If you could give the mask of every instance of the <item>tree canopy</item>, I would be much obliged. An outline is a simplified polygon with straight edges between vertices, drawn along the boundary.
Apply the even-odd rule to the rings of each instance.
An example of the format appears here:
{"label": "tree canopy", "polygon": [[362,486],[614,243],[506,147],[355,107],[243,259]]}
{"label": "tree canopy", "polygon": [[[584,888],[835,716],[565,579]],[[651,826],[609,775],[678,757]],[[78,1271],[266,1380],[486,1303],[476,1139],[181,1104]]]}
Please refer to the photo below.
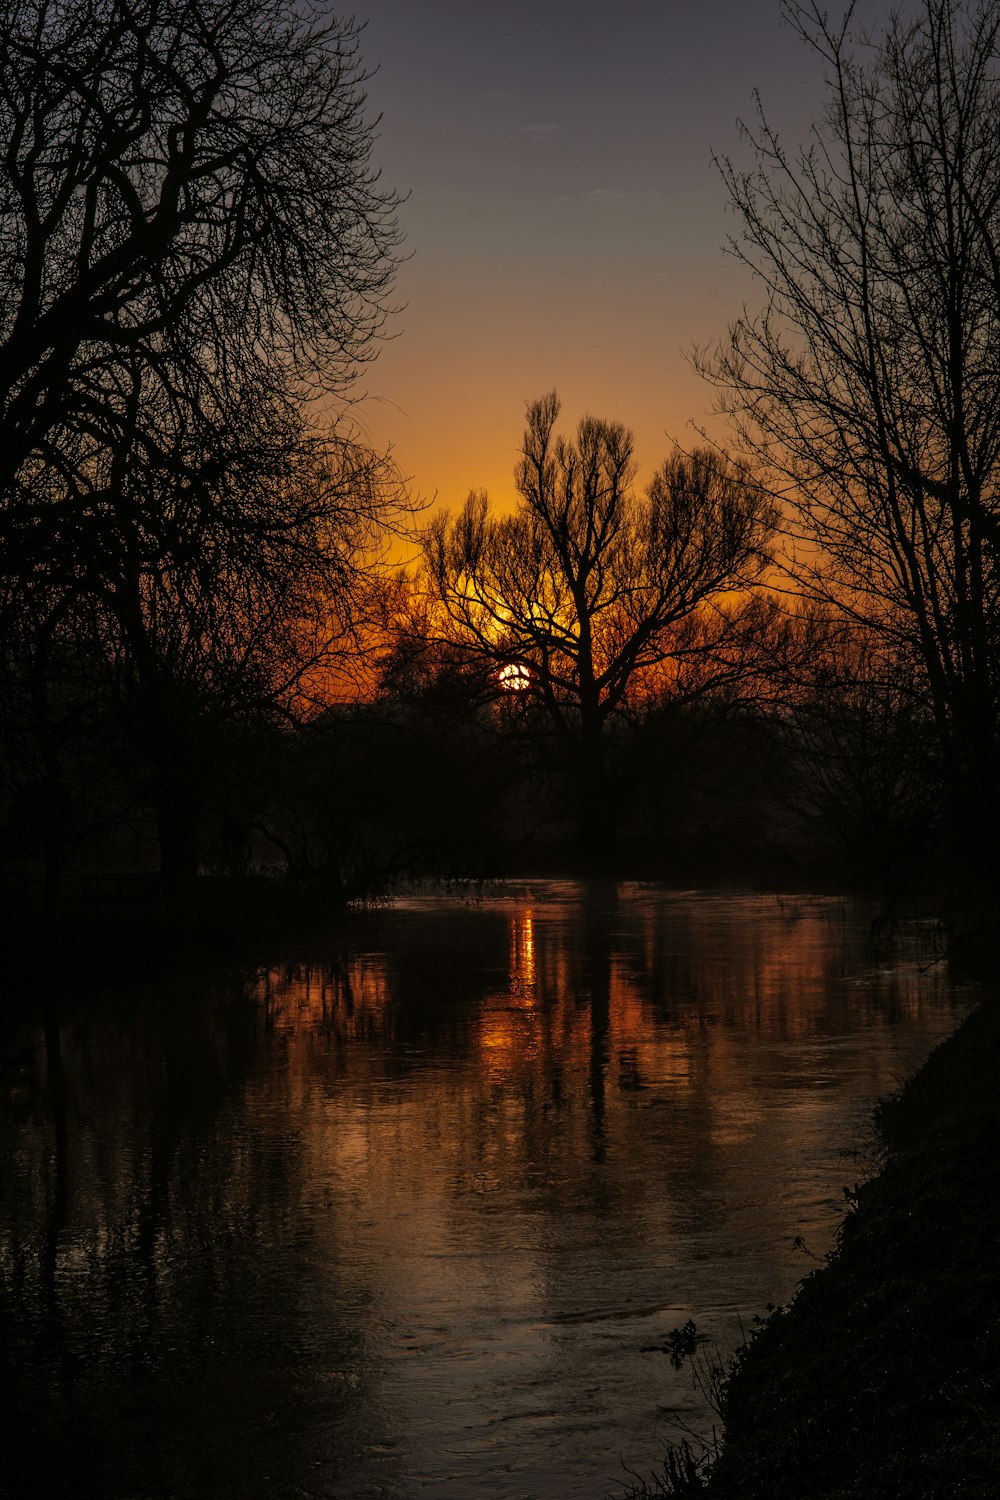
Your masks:
{"label": "tree canopy", "polygon": [[760,582],[774,511],[753,477],[707,449],[672,456],[660,466],[641,497],[635,494],[634,436],[622,423],[586,416],[579,422],[575,440],[556,435],[560,404],[554,392],[528,405],[526,430],[514,480],[521,503],[511,515],[493,512],[484,493],[472,493],[458,515],[439,514],[425,533],[424,552],[427,582],[442,615],[440,631],[459,652],[493,667],[497,689],[513,686],[525,700],[537,703],[574,769],[583,821],[597,828],[609,808],[603,753],[606,727],[645,674],[723,648],[736,629],[741,606],[734,596]]}
{"label": "tree canopy", "polygon": [[[115,700],[155,766],[151,781],[163,846],[186,846],[185,867],[197,869],[195,818],[199,734],[183,729],[209,714],[237,720],[280,700],[349,627],[377,541],[402,491],[390,459],[365,451],[345,430],[322,431],[310,423],[311,398],[340,399],[377,346],[399,250],[395,194],[378,183],[357,24],[282,0],[12,0],[0,13],[0,613],[8,692],[34,726],[36,776],[52,806],[65,807],[55,694],[58,655],[83,658],[95,703]],[[183,840],[166,837],[178,819],[188,826]]]}
{"label": "tree canopy", "polygon": [[880,36],[862,33],[853,6],[836,25],[818,4],[787,2],[786,16],[827,64],[828,101],[807,149],[790,155],[763,116],[747,134],[756,162],[748,171],[720,163],[742,230],[732,246],[761,279],[766,299],[761,313],[738,318],[721,347],[701,361],[736,420],[745,445],[785,497],[807,546],[798,555],[798,574],[813,595],[832,600],[918,663],[962,824],[985,870],[995,870],[1000,820],[1000,572],[1000,337],[1000,17],[994,5],[962,0],[926,0],[891,16]]}
{"label": "tree canopy", "polygon": [[270,0],[10,0],[0,21],[0,528],[5,570],[67,569],[67,558],[101,545],[122,452],[186,488],[216,484],[234,457],[218,451],[220,435],[284,408],[308,392],[341,390],[368,356],[382,323],[398,242],[394,194],[381,188],[370,160],[372,122],[366,118],[357,27]]}

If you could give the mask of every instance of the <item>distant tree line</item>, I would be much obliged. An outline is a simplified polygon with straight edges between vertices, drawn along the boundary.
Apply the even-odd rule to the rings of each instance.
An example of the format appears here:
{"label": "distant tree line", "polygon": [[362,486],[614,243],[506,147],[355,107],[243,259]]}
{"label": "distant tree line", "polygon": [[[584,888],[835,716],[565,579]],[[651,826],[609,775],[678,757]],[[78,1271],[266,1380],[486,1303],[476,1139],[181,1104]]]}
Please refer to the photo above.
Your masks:
{"label": "distant tree line", "polygon": [[[639,869],[651,849],[654,868],[691,868],[712,854],[716,872],[735,851],[785,878],[818,869],[875,882],[890,894],[945,896],[956,925],[994,918],[1000,893],[998,777],[998,340],[1000,328],[1000,22],[992,5],[926,0],[914,12],[862,33],[852,5],[836,25],[817,4],[787,4],[787,17],[825,61],[828,103],[807,150],[790,156],[763,117],[745,134],[752,165],[719,164],[742,227],[732,246],[762,282],[766,305],[697,357],[734,423],[732,457],[698,451],[669,460],[641,501],[632,496],[631,436],[616,424],[586,418],[573,442],[555,437],[555,398],[530,404],[513,515],[494,512],[482,495],[429,528],[395,664],[431,702],[446,680],[464,684],[481,720],[493,714],[493,736],[521,754],[512,807],[556,819],[584,865]],[[739,500],[723,513],[720,492]]]}
{"label": "distant tree line", "polygon": [[[672,455],[636,496],[632,433],[621,424],[586,416],[572,441],[556,434],[559,400],[554,393],[530,403],[515,483],[521,504],[502,512],[476,492],[456,514],[440,513],[422,530],[422,561],[401,583],[376,697],[366,711],[397,725],[428,759],[439,758],[453,767],[439,790],[439,832],[475,822],[476,839],[459,841],[455,874],[485,865],[509,873],[531,869],[786,881],[834,877],[895,889],[933,840],[925,814],[941,798],[936,751],[913,682],[904,680],[877,637],[821,600],[787,596],[795,584],[778,565],[780,510],[754,468],[707,448]],[[471,767],[493,765],[472,797],[460,789],[477,783]]]}
{"label": "distant tree line", "polygon": [[[272,0],[13,0],[0,19],[0,851],[9,901],[36,871],[50,908],[66,872],[159,871],[168,885],[204,873],[276,872],[349,898],[416,872],[466,876],[547,871],[874,881],[888,892],[951,888],[955,905],[999,902],[998,517],[1000,266],[999,22],[991,5],[928,0],[872,38],[791,0],[785,14],[827,65],[829,101],[806,152],[789,156],[762,115],[747,137],[751,166],[719,163],[742,229],[732,245],[763,283],[766,305],[697,358],[735,424],[730,454],[705,445],[667,457],[640,493],[632,433],[622,423],[588,415],[562,436],[556,393],[529,402],[510,510],[479,493],[421,526],[390,456],[373,452],[344,424],[316,425],[317,397],[341,402],[379,341],[399,249],[396,202],[373,168],[357,27]],[[389,567],[393,530],[417,542],[416,564]]]}

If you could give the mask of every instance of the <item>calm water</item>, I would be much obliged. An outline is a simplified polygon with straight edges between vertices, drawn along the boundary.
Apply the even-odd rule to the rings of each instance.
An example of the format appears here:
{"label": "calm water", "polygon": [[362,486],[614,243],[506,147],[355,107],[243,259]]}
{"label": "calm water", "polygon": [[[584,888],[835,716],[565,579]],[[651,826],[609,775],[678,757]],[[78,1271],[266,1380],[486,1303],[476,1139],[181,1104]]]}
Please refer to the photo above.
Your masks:
{"label": "calm water", "polygon": [[7,1451],[8,1493],[171,1500],[396,1497],[600,1498],[627,1478],[621,1463],[648,1472],[677,1423],[703,1419],[689,1376],[649,1347],[689,1316],[728,1349],[764,1304],[785,1300],[812,1264],[793,1240],[821,1255],[834,1235],[844,1191],[864,1170],[856,1156],[873,1098],[894,1087],[958,1021],[973,997],[952,990],[926,936],[873,953],[864,914],[838,899],[679,894],[646,887],[532,883],[473,904],[427,897],[358,920],[335,957],[274,970],[125,986],[24,1005],[6,1035],[0,1217],[0,1307],[16,1436]]}

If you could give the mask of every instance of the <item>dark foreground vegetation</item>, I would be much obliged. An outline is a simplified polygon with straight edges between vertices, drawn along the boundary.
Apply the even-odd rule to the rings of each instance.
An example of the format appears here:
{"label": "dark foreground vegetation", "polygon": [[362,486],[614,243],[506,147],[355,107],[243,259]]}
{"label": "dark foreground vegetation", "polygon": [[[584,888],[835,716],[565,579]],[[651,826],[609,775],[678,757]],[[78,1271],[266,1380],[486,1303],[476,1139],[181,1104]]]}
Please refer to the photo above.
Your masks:
{"label": "dark foreground vegetation", "polygon": [[986,1500],[995,1495],[1000,1464],[1000,1276],[995,1249],[1000,1241],[1000,1096],[995,1085],[1000,1058],[1000,1011],[986,1002],[876,1114],[881,1163],[878,1173],[851,1191],[851,1205],[828,1263],[806,1278],[790,1307],[774,1310],[715,1386],[725,1430],[721,1450],[713,1456],[681,1448],[669,1459],[666,1474],[633,1492],[635,1496],[699,1494],[724,1500],[843,1500],[952,1497]]}

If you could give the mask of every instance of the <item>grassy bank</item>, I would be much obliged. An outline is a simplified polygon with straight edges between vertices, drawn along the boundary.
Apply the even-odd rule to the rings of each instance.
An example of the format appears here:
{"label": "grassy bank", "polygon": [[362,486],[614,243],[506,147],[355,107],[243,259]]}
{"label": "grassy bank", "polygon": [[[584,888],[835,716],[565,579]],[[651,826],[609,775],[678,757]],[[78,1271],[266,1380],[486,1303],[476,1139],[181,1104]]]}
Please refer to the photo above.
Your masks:
{"label": "grassy bank", "polygon": [[720,1500],[904,1500],[993,1497],[1000,1493],[1000,1005],[987,1003],[976,1012],[876,1114],[884,1156],[880,1171],[860,1188],[828,1263],[806,1279],[792,1305],[772,1315],[736,1359],[720,1399],[725,1427],[722,1450],[708,1471],[684,1474],[683,1454],[667,1466],[674,1471],[633,1492],[633,1496],[698,1494]]}

